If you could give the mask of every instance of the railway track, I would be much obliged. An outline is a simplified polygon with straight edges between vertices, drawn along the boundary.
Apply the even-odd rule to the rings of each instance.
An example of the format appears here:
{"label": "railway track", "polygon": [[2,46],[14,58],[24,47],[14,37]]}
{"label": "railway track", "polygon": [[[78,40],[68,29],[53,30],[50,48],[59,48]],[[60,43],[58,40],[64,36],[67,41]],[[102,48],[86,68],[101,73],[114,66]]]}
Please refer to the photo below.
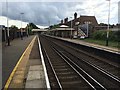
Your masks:
{"label": "railway track", "polygon": [[59,43],[54,41],[54,42],[47,38],[42,36],[40,39],[42,43],[43,51],[45,59],[47,70],[48,68],[48,74],[50,81],[52,89],[53,88],[71,88],[69,87],[75,88],[79,88],[96,89],[106,89],[115,88],[119,88],[119,79],[114,79],[112,75],[105,72],[98,68],[92,63],[91,63],[86,60],[87,61],[81,60],[81,58],[75,55],[77,54],[76,50],[74,50],[72,51],[70,47],[60,47],[64,45],[60,44],[62,45],[57,45],[61,43]]}
{"label": "railway track", "polygon": [[[40,39],[42,43],[42,47],[44,44],[43,51],[44,55],[46,64],[48,71],[48,75],[50,79],[51,87],[54,88],[76,88],[87,89],[85,88],[90,89],[94,89],[96,90],[96,88],[103,88],[105,87],[101,87],[103,86],[98,83],[98,82],[88,75],[83,71],[79,69],[79,72],[75,67],[74,65],[74,68],[72,64],[71,66],[71,63],[66,60],[65,58],[60,55],[58,51],[53,48],[48,42],[42,39]],[[81,75],[82,72],[85,76],[86,74],[87,79],[89,76],[89,80],[92,82],[89,82],[86,78],[85,79],[83,75]],[[45,42],[42,42],[43,41]],[[48,46],[45,46],[46,45]]]}
{"label": "railway track", "polygon": [[[85,52],[76,48],[66,44],[62,42],[55,39],[53,39],[51,40],[55,42],[53,43],[55,43],[59,46],[72,53],[72,54],[77,53],[74,55],[80,58],[84,58],[85,61],[90,63],[97,67],[103,71],[109,74],[113,77],[120,80],[120,64],[112,62],[110,62],[110,61],[100,57],[92,55],[93,52],[94,54],[94,51],[90,53]],[[58,43],[60,44],[57,44]]]}

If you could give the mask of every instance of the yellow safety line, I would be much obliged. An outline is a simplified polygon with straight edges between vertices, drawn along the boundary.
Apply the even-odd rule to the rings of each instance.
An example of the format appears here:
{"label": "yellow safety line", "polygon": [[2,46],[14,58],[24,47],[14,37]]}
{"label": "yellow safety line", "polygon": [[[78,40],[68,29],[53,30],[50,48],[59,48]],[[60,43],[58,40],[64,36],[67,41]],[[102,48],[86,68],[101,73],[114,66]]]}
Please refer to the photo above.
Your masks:
{"label": "yellow safety line", "polygon": [[23,57],[30,46],[35,39],[36,37],[36,35],[33,39],[24,52],[17,63],[9,77],[5,85],[4,90],[7,90],[13,77],[18,66],[22,60]]}

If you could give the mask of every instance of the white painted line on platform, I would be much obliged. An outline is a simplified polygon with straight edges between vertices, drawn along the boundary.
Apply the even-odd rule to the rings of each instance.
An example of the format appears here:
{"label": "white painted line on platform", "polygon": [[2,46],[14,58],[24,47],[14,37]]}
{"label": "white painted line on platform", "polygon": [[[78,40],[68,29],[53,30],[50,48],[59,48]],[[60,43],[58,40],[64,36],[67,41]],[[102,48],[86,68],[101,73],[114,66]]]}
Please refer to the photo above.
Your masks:
{"label": "white painted line on platform", "polygon": [[47,89],[50,90],[51,86],[50,88],[50,84],[47,72],[45,64],[43,55],[40,43],[39,38],[40,37],[36,37],[38,38],[39,50],[41,58],[44,71],[45,75],[46,85],[47,85]]}

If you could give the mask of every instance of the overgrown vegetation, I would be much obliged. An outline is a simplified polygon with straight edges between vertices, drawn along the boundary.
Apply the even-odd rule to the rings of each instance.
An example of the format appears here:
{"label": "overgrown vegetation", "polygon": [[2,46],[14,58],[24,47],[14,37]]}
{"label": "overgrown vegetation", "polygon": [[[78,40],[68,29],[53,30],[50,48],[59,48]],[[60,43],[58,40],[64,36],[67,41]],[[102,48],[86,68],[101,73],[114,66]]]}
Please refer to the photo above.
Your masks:
{"label": "overgrown vegetation", "polygon": [[34,23],[30,23],[25,27],[28,28],[28,32],[30,35],[33,34],[32,29],[39,29]]}
{"label": "overgrown vegetation", "polygon": [[[93,33],[92,34],[90,38],[97,40],[106,40],[107,32],[105,31],[97,31]],[[120,40],[120,31],[109,31],[109,40],[112,41],[119,42]]]}
{"label": "overgrown vegetation", "polygon": [[55,25],[51,25],[50,28],[50,29],[54,29],[60,26],[59,24]]}
{"label": "overgrown vegetation", "polygon": [[[95,43],[96,44],[105,46],[106,45],[106,41],[104,40],[97,40],[90,38],[85,39],[83,40],[90,43]],[[113,41],[109,41],[109,43],[108,47],[111,47],[120,48],[120,46],[119,42]]]}
{"label": "overgrown vegetation", "polygon": [[[106,43],[106,39],[107,33],[106,31],[97,31],[93,33],[92,33],[90,38],[84,39],[86,41],[92,43],[99,44],[100,45],[104,45],[105,47]],[[109,31],[109,47],[111,47],[120,48],[120,31]]]}

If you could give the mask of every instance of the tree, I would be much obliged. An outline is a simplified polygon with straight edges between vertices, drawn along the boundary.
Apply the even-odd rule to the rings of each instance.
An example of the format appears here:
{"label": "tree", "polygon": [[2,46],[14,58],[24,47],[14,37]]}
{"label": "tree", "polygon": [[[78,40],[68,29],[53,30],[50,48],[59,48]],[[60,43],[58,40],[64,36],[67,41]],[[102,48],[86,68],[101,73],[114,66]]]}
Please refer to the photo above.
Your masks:
{"label": "tree", "polygon": [[10,29],[11,27],[11,30],[18,30],[18,27],[14,26],[16,25],[11,25]]}
{"label": "tree", "polygon": [[30,23],[25,27],[28,29],[28,33],[31,34],[33,34],[32,29],[39,29],[34,23]]}
{"label": "tree", "polygon": [[49,26],[50,29],[54,29],[60,26],[59,24],[57,24]]}
{"label": "tree", "polygon": [[100,23],[99,26],[108,26],[108,25],[104,23]]}
{"label": "tree", "polygon": [[40,29],[33,23],[29,23],[30,27],[33,29]]}

